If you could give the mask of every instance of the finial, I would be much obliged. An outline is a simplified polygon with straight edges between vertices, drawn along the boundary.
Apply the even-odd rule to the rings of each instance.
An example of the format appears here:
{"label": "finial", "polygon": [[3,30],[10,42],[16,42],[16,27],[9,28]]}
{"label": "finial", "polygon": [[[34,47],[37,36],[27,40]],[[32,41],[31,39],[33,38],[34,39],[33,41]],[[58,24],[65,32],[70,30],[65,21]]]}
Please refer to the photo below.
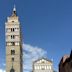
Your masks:
{"label": "finial", "polygon": [[14,3],[14,6],[12,16],[17,16],[16,11],[16,7]]}
{"label": "finial", "polygon": [[16,7],[14,3],[14,6],[13,11],[16,11]]}

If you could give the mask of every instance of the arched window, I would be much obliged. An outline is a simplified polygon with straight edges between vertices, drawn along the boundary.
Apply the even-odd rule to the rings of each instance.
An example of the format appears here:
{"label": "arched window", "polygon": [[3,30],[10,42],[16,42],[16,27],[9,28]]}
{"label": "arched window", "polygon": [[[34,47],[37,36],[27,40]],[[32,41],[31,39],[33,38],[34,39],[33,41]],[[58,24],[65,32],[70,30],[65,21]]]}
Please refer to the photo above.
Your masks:
{"label": "arched window", "polygon": [[11,39],[15,39],[15,35],[11,35]]}
{"label": "arched window", "polygon": [[13,33],[15,29],[13,27]]}
{"label": "arched window", "polygon": [[15,42],[11,42],[11,45],[14,46],[15,46]]}
{"label": "arched window", "polygon": [[12,57],[12,62],[14,62],[14,57]]}
{"label": "arched window", "polygon": [[15,70],[13,68],[9,71],[11,72],[15,72]]}
{"label": "arched window", "polygon": [[11,55],[15,55],[15,50],[11,50]]}

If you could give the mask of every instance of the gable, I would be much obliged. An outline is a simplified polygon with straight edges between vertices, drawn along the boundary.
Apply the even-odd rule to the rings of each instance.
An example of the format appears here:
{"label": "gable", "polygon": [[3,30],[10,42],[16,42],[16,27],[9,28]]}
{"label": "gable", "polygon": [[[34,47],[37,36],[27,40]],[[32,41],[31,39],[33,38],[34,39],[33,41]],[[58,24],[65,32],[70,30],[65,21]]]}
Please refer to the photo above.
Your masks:
{"label": "gable", "polygon": [[38,60],[34,63],[37,64],[51,64],[53,63],[49,60],[45,59],[42,59]]}

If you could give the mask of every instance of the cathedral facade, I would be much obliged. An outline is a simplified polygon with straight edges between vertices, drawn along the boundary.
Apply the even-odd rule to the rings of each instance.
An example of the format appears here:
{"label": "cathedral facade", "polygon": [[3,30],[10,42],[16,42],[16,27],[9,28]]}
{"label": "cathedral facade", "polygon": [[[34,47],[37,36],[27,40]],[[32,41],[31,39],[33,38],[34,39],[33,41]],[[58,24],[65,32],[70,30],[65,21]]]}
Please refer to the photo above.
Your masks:
{"label": "cathedral facade", "polygon": [[53,72],[53,62],[52,61],[45,58],[40,58],[42,59],[39,59],[34,62],[33,63],[33,71],[31,72]]}

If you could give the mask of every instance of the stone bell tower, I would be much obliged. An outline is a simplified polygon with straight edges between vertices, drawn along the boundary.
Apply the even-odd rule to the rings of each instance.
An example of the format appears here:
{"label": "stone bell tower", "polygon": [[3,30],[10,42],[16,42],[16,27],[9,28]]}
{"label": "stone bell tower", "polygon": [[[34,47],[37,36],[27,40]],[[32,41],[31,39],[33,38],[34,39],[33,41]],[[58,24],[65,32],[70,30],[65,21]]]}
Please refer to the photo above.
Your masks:
{"label": "stone bell tower", "polygon": [[16,12],[16,7],[14,6],[12,14],[10,17],[7,17],[7,20],[5,24],[5,32],[6,46],[6,72],[23,72],[23,68],[22,63],[23,65],[22,56],[22,42],[21,44],[22,40],[21,42],[22,38],[21,40],[21,35],[20,22]]}

